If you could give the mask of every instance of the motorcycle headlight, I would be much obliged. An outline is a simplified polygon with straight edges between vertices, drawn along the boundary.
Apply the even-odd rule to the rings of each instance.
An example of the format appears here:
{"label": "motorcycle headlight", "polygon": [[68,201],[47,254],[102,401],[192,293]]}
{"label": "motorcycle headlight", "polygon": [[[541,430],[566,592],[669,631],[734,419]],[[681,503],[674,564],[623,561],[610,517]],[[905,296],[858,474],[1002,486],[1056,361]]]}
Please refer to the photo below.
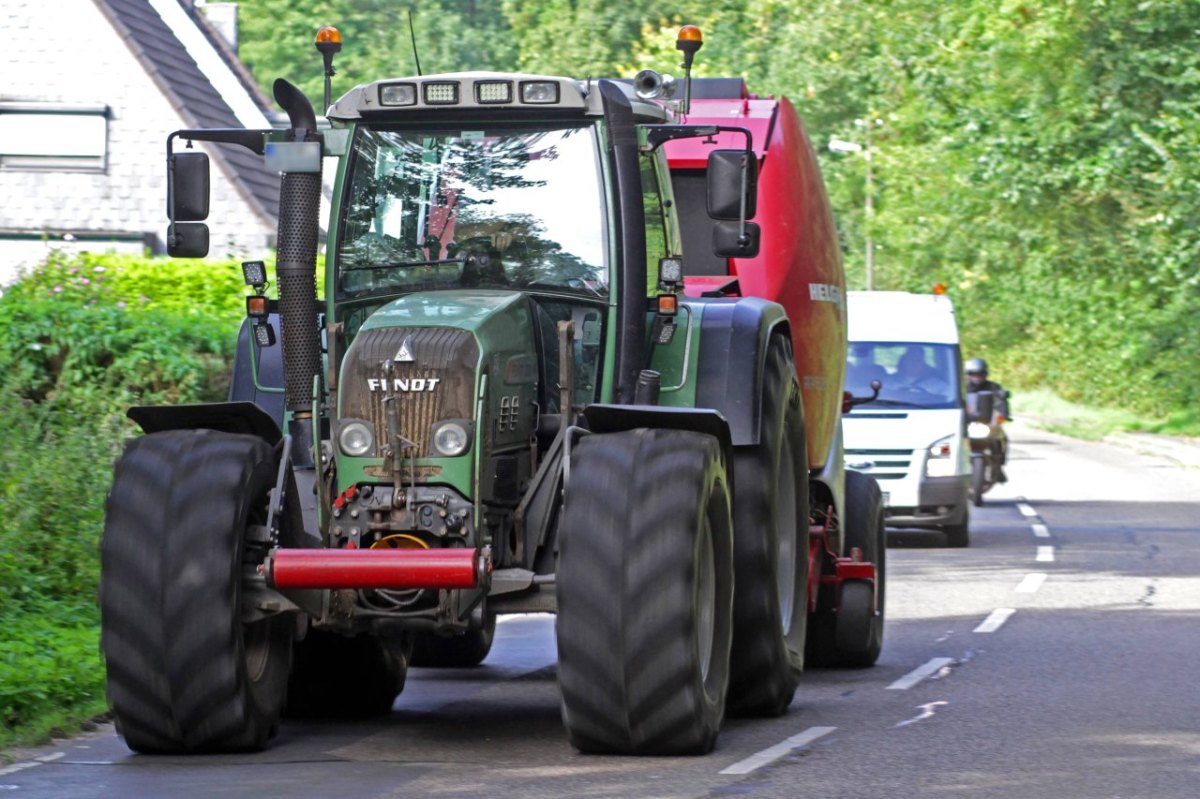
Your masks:
{"label": "motorcycle headlight", "polygon": [[987,439],[990,433],[990,428],[986,423],[980,422],[971,422],[968,426],[968,436],[972,439]]}
{"label": "motorcycle headlight", "polygon": [[436,456],[447,457],[453,457],[461,455],[468,449],[470,442],[469,424],[458,420],[442,421],[433,427],[431,439],[432,447]]}
{"label": "motorcycle headlight", "polygon": [[925,465],[925,472],[927,476],[934,477],[952,476],[955,472],[955,461],[953,457],[952,435],[938,440],[928,448]]}
{"label": "motorcycle headlight", "polygon": [[375,446],[373,426],[369,422],[351,419],[342,421],[338,436],[339,447],[344,454],[354,457],[362,457],[374,451]]}

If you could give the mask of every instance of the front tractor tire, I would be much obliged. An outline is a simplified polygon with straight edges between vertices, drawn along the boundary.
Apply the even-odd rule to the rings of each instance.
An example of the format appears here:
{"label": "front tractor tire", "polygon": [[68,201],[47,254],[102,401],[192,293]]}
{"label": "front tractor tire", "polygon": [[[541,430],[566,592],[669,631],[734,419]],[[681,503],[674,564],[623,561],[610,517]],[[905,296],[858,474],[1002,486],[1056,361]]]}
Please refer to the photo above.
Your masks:
{"label": "front tractor tire", "polygon": [[731,716],[777,716],[787,711],[804,665],[808,612],[809,531],[808,470],[802,403],[790,341],[784,336],[773,336],[766,355],[760,397],[760,443],[735,450],[733,525],[734,529],[735,577],[733,650],[728,704]]}
{"label": "front tractor tire", "polygon": [[725,461],[719,442],[709,435],[679,430],[638,429],[619,433],[587,436],[575,445],[561,523],[557,580],[557,636],[563,720],[571,743],[582,752],[651,755],[689,755],[711,751],[724,718],[731,640],[733,578],[730,500]]}
{"label": "front tractor tire", "polygon": [[[269,497],[278,473],[274,449],[257,437],[204,430],[174,430],[148,434],[129,441],[115,468],[101,543],[101,642],[107,670],[107,691],[118,729],[131,749],[145,754],[259,750],[275,732],[285,697],[295,625],[291,613],[243,624],[240,604],[243,577],[264,554],[246,531],[266,523]],[[300,522],[293,487],[281,522],[286,538]]]}

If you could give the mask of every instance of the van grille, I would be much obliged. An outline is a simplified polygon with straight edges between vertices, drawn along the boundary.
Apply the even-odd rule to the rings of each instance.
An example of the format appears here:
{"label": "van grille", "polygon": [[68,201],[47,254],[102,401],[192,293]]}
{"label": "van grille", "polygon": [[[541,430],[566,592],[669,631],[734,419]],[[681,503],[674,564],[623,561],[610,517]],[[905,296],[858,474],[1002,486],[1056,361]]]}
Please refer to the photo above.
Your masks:
{"label": "van grille", "polygon": [[845,454],[845,462],[848,467],[857,471],[868,474],[881,481],[903,479],[908,474],[913,462],[914,450],[906,449],[846,449]]}

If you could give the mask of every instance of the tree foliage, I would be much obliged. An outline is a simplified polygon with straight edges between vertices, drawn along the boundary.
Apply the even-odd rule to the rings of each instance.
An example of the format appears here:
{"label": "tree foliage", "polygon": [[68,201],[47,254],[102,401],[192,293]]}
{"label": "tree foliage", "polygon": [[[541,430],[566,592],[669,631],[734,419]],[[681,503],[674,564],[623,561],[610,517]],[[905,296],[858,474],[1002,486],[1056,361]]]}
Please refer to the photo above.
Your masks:
{"label": "tree foliage", "polygon": [[[277,73],[308,76],[302,85],[319,97],[319,60],[309,44],[318,14],[342,28],[348,42],[339,62],[341,88],[388,74],[413,72],[406,15],[411,8],[425,71],[484,68],[626,78],[645,66],[680,75],[674,32],[684,22],[702,25],[706,43],[696,59],[696,75],[743,75],[754,92],[789,96],[800,110],[819,152],[841,232],[851,287],[865,287],[864,243],[875,243],[874,289],[926,290],[936,280],[951,286],[971,353],[991,358],[998,377],[1016,385],[1047,384],[1065,396],[1155,413],[1195,406],[1200,385],[1191,368],[1200,355],[1200,293],[1197,177],[1200,121],[1194,99],[1200,86],[1200,54],[1193,45],[1200,26],[1200,5],[1188,0],[871,0],[687,0],[614,4],[597,0],[493,1],[324,0],[306,5],[260,0],[243,5],[243,52],[263,81]],[[831,136],[864,143],[869,130],[873,215],[865,216],[867,159],[825,151]]]}

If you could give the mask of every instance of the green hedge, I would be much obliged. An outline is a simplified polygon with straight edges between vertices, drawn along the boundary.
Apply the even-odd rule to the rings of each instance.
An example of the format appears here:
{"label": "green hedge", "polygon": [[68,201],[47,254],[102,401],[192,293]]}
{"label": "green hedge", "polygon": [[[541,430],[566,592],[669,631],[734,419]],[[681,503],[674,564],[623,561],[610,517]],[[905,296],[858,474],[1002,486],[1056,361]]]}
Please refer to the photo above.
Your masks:
{"label": "green hedge", "polygon": [[0,621],[0,745],[25,740],[65,719],[84,718],[104,708],[103,669],[98,646],[98,544],[103,524],[103,502],[122,441],[137,432],[123,414],[130,405],[222,400],[227,395],[231,358],[244,306],[245,290],[237,262],[188,262],[86,254],[75,257],[53,256],[0,294],[0,400],[7,412],[0,414],[0,439],[5,442],[8,466],[0,475],[0,585],[5,589]]}

